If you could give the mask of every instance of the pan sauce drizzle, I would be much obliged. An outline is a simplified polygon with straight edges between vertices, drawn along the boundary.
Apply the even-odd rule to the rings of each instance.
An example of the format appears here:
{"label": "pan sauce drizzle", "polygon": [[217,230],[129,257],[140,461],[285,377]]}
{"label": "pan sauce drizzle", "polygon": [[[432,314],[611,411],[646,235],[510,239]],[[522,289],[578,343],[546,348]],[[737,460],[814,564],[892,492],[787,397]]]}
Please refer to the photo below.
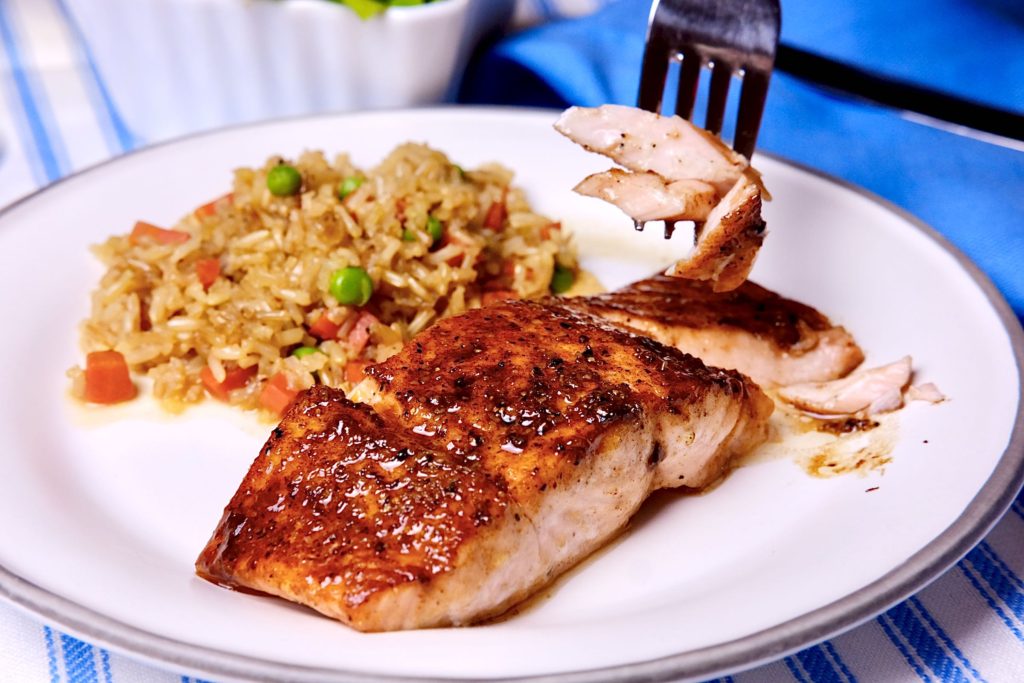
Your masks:
{"label": "pan sauce drizzle", "polygon": [[872,419],[821,419],[807,416],[791,409],[777,401],[776,410],[771,419],[772,436],[769,441],[744,458],[738,466],[781,459],[793,460],[812,477],[826,478],[853,473],[865,476],[873,472],[881,472],[892,459],[891,455],[898,436],[898,422],[894,415],[882,415]]}
{"label": "pan sauce drizzle", "polygon": [[637,232],[642,232],[648,223],[653,222],[658,223],[662,223],[664,227],[664,238],[669,241],[677,229],[682,225],[694,225],[694,236],[695,240],[699,235],[702,224],[687,220],[670,220],[672,219],[653,221],[641,221],[634,219],[633,221],[634,227]]}

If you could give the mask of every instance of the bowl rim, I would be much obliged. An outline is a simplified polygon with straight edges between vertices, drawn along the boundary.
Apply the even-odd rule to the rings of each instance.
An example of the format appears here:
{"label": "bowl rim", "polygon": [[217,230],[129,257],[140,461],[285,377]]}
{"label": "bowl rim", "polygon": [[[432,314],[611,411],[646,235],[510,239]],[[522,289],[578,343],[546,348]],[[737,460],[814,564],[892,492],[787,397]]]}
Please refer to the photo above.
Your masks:
{"label": "bowl rim", "polygon": [[[454,15],[465,10],[474,0],[437,0],[421,5],[388,7],[384,12],[368,20],[360,19],[353,10],[338,3],[327,0],[170,0],[178,4],[207,5],[225,5],[229,3],[238,5],[243,10],[255,5],[261,5],[281,13],[290,12],[318,12],[326,16],[330,13],[336,13],[340,16],[349,17],[361,24],[368,21],[385,22],[394,22],[413,21],[430,18]],[[87,2],[91,0],[77,0]]]}

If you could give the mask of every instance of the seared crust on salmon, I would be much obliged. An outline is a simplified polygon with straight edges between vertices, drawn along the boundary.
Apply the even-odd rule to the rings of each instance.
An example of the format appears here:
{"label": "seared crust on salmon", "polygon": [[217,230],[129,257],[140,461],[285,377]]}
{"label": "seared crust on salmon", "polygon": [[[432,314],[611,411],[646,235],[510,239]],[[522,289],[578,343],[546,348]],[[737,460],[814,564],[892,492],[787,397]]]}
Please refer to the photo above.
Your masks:
{"label": "seared crust on salmon", "polygon": [[783,297],[750,281],[729,292],[716,292],[708,282],[658,275],[603,294],[566,300],[566,305],[595,314],[698,357],[709,365],[736,369],[765,386],[829,380],[845,376],[863,361],[864,354],[851,335],[814,308]]}
{"label": "seared crust on salmon", "polygon": [[740,373],[709,368],[693,357],[553,301],[504,303],[438,322],[390,359],[367,370],[379,388],[372,405],[353,404],[335,390],[318,387],[299,397],[254,462],[197,563],[198,574],[223,585],[250,588],[300,602],[362,630],[390,630],[470,623],[507,609],[601,546],[622,527],[652,490],[663,487],[703,487],[720,477],[735,457],[765,440],[772,401]]}
{"label": "seared crust on salmon", "polygon": [[[341,391],[317,385],[302,396],[276,428],[226,509],[222,521],[196,563],[198,574],[217,583],[261,591],[310,605],[325,614],[365,630],[401,629],[409,598],[417,601],[416,611],[429,622],[441,619],[431,607],[432,595],[444,589],[434,578],[445,573],[464,545],[473,543],[488,526],[500,519],[506,534],[495,542],[515,542],[519,552],[530,552],[534,534],[501,483],[487,476],[480,468],[433,449],[427,439],[390,426],[368,406],[349,402]],[[492,547],[476,557],[461,557],[462,563],[501,557],[501,548]],[[501,568],[484,566],[478,575]],[[474,543],[483,552],[485,543]]]}

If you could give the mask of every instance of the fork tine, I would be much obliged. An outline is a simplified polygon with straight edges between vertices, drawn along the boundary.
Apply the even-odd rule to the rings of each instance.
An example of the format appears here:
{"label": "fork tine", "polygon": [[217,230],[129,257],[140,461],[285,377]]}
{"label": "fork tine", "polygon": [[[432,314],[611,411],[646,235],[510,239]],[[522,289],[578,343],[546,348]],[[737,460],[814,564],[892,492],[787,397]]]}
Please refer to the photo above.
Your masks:
{"label": "fork tine", "polygon": [[732,66],[725,61],[720,59],[713,60],[708,104],[704,128],[716,135],[720,134],[724,119],[729,89],[733,72]]}
{"label": "fork tine", "polygon": [[767,94],[770,76],[770,72],[747,68],[744,73],[734,141],[734,149],[749,159],[754,151]]}
{"label": "fork tine", "polygon": [[648,38],[643,58],[638,99],[638,107],[657,113],[660,113],[668,69],[668,48],[657,36],[652,34]]}
{"label": "fork tine", "polygon": [[643,108],[660,113],[669,61],[682,58],[674,113],[692,121],[701,72],[706,63],[712,70],[704,128],[714,134],[721,134],[733,75],[743,80],[733,148],[749,158],[754,150],[778,43],[781,13],[779,0],[652,0],[638,103]]}
{"label": "fork tine", "polygon": [[676,114],[685,119],[691,119],[696,99],[698,85],[703,62],[701,56],[695,51],[686,51],[682,53],[683,60],[680,70],[675,111]]}

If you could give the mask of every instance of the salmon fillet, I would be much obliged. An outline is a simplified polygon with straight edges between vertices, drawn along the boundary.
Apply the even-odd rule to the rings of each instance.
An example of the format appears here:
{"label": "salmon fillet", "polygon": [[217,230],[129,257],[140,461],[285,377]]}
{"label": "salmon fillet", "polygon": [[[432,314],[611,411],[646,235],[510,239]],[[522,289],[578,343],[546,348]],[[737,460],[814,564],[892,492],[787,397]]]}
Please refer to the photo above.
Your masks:
{"label": "salmon fillet", "polygon": [[364,632],[467,624],[506,610],[600,547],[625,525],[651,491],[665,487],[704,487],[722,475],[735,457],[764,441],[773,404],[756,385],[737,372],[708,368],[698,359],[554,302],[506,302],[437,322],[390,359],[367,370],[378,390],[370,404],[353,404],[339,391],[317,386],[299,397],[258,455],[197,562],[198,574],[222,585],[256,590],[297,601]]}
{"label": "salmon fillet", "polygon": [[658,275],[605,294],[566,300],[566,305],[597,315],[700,358],[709,365],[739,370],[759,384],[767,387],[806,382],[820,382],[845,376],[863,361],[864,354],[848,331],[834,324],[824,315],[811,307],[783,297],[750,281],[729,292],[717,292],[706,282]]}

